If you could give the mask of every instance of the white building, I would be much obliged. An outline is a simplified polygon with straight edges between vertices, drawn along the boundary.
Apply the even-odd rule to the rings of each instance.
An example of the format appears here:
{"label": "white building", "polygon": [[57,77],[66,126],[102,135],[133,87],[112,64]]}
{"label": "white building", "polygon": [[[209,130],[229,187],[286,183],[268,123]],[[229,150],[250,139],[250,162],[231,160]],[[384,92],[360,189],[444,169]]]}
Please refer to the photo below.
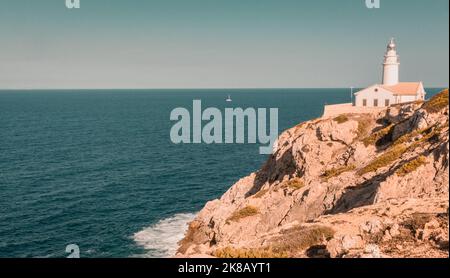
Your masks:
{"label": "white building", "polygon": [[383,69],[383,75],[382,84],[376,84],[360,91],[355,94],[355,101],[354,106],[361,107],[386,107],[395,104],[416,101],[425,99],[426,93],[422,82],[399,82],[399,57],[397,53],[396,46],[394,39],[391,39],[387,47],[387,51],[384,58]]}

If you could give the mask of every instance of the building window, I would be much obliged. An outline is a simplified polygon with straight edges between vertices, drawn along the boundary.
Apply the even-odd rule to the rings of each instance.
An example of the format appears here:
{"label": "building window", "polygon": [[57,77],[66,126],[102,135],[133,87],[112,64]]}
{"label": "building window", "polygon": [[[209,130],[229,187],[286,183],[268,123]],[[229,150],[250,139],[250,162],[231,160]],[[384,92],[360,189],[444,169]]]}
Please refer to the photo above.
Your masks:
{"label": "building window", "polygon": [[373,91],[378,92],[378,88],[374,88],[376,89]]}
{"label": "building window", "polygon": [[378,99],[374,99],[373,105],[374,107],[378,107]]}
{"label": "building window", "polygon": [[363,106],[367,106],[367,99],[363,99]]}
{"label": "building window", "polygon": [[390,106],[390,100],[388,99],[385,100],[385,105],[386,107]]}

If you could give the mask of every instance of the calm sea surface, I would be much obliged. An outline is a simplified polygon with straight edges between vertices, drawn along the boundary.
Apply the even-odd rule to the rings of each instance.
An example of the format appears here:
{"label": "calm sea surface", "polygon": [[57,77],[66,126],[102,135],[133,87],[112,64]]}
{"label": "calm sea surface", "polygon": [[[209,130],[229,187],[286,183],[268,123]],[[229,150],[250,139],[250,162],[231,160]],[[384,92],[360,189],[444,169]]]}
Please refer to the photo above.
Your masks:
{"label": "calm sea surface", "polygon": [[[182,237],[186,223],[208,201],[219,197],[238,179],[258,169],[267,158],[259,154],[259,145],[245,144],[210,145],[200,144],[175,145],[170,140],[169,133],[173,123],[169,119],[170,111],[177,107],[185,107],[191,110],[193,99],[201,99],[203,108],[213,106],[222,109],[229,107],[279,108],[279,132],[300,122],[321,116],[324,105],[351,101],[348,89],[268,89],[264,90],[188,90],[14,91],[0,91],[0,257],[66,257],[65,247],[69,244],[78,244],[82,257],[155,257],[170,256],[176,248],[176,242]],[[439,89],[428,89],[429,96],[436,93]],[[233,102],[225,102],[227,95],[231,95]]]}

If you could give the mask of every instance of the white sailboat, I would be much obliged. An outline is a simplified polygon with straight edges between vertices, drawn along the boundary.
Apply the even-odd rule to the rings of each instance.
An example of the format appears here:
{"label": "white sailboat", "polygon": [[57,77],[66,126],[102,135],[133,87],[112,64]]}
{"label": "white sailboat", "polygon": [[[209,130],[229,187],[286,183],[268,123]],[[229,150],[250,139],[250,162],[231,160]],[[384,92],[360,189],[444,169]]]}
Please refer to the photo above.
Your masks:
{"label": "white sailboat", "polygon": [[228,102],[232,102],[231,96],[229,94],[226,100]]}

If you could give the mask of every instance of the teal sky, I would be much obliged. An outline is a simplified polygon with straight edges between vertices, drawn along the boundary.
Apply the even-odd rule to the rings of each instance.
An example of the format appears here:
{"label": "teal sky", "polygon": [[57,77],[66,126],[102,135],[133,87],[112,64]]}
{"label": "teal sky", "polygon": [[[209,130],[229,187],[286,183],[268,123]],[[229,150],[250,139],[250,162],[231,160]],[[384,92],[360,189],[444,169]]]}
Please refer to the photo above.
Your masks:
{"label": "teal sky", "polygon": [[449,79],[449,0],[381,0],[381,9],[366,9],[365,0],[108,0],[81,0],[81,10],[66,10],[65,0],[0,0],[0,89],[93,88],[256,88],[361,87],[380,82],[382,60],[388,39],[392,36],[396,38],[401,59],[401,81],[424,81],[426,87],[447,87]]}

